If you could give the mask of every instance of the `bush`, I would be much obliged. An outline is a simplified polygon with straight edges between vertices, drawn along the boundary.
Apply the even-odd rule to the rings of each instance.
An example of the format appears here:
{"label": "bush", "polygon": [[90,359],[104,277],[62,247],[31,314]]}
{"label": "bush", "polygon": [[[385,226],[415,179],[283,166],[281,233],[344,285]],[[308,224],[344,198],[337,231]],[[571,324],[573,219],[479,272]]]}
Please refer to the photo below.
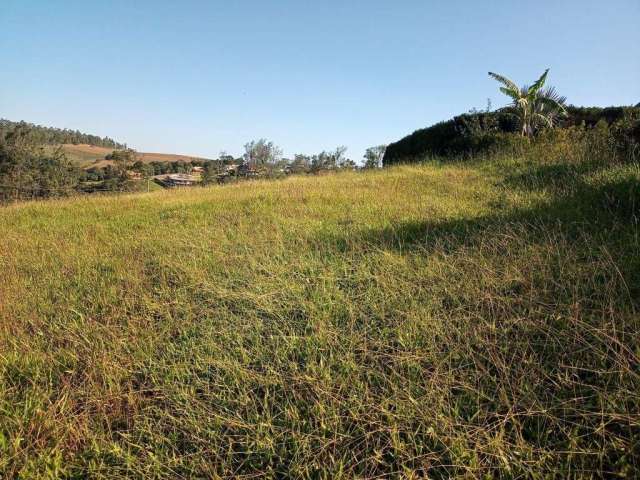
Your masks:
{"label": "bush", "polygon": [[494,147],[498,139],[495,135],[501,132],[511,133],[516,131],[516,126],[511,118],[505,113],[493,112],[484,112],[459,115],[450,120],[437,123],[433,126],[415,131],[410,135],[388,146],[383,159],[383,165],[416,161],[426,156],[457,156],[464,155],[469,156],[479,152],[486,151]]}
{"label": "bush", "polygon": [[79,169],[68,161],[61,149],[51,151],[34,145],[30,136],[31,132],[24,128],[16,128],[0,142],[0,202],[15,200],[67,196],[75,192],[78,186],[80,175]]}
{"label": "bush", "polygon": [[[383,161],[384,166],[421,161],[426,157],[437,157],[452,158],[469,157],[485,153],[493,153],[504,148],[508,150],[516,148],[520,151],[525,144],[516,134],[518,128],[510,116],[502,111],[464,114],[457,116],[450,120],[438,123],[430,127],[419,130],[388,146]],[[567,110],[569,115],[561,124],[560,129],[607,129],[619,149],[637,158],[640,142],[640,108],[628,107],[587,108],[570,106]],[[543,131],[542,136],[548,134]]]}

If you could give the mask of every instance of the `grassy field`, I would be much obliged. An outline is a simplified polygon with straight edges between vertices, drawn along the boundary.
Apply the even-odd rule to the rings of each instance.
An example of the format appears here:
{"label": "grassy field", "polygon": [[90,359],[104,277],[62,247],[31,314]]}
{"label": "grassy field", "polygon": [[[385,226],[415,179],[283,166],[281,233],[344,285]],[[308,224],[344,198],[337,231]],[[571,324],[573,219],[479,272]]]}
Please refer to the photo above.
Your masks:
{"label": "grassy field", "polygon": [[[90,145],[80,144],[65,144],[61,146],[68,159],[74,163],[82,167],[95,167],[102,168],[113,162],[105,160],[105,156],[113,152],[114,149]],[[137,152],[137,158],[145,163],[149,163],[154,161],[163,162],[175,162],[179,161],[190,162],[194,160],[208,160],[203,158],[184,155],[159,153],[141,152]],[[57,148],[55,147],[48,147],[51,149]]]}
{"label": "grassy field", "polygon": [[[114,149],[90,145],[78,144],[77,145],[71,144],[65,144],[60,146],[69,160],[81,167],[86,167],[96,162],[104,160],[105,156],[113,152]],[[46,147],[51,151],[59,147],[54,145]]]}
{"label": "grassy field", "polygon": [[547,478],[634,477],[640,473],[640,227],[640,172],[637,165],[601,165],[596,162],[560,163],[528,158],[503,158],[484,163],[408,165],[391,169],[138,194],[29,203],[0,208],[0,478]]}

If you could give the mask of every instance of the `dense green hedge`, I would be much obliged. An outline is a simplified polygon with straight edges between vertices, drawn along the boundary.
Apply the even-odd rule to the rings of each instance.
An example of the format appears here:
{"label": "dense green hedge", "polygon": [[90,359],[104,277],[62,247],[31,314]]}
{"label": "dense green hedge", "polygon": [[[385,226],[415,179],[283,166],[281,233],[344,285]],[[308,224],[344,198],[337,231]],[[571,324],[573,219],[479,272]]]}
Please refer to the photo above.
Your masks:
{"label": "dense green hedge", "polygon": [[[505,113],[498,111],[464,114],[417,131],[388,146],[383,161],[384,165],[419,161],[431,156],[446,157],[454,157],[469,156],[499,148],[504,142],[511,143],[507,137],[517,132],[518,128],[513,118]],[[569,115],[562,123],[561,128],[583,125],[587,128],[592,128],[602,120],[610,126],[617,125],[634,137],[640,127],[640,107],[581,107],[569,106],[567,110]]]}

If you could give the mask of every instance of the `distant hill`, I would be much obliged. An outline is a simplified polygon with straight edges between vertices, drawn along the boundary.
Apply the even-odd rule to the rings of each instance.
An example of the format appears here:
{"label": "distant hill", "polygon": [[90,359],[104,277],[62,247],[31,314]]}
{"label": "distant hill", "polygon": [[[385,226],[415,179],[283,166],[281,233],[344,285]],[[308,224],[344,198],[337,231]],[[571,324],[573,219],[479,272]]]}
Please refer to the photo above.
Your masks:
{"label": "distant hill", "polygon": [[[67,158],[82,167],[87,168],[93,167],[96,168],[102,168],[114,162],[105,159],[105,156],[113,152],[114,149],[85,144],[63,144],[61,146]],[[141,152],[137,152],[137,159],[145,163],[158,162],[176,162],[181,161],[189,163],[195,160],[200,161],[209,161],[210,159],[185,155],[163,153]]]}
{"label": "distant hill", "polygon": [[62,145],[52,145],[48,147],[52,150],[60,146],[69,160],[81,167],[86,167],[98,161],[104,160],[105,156],[114,151],[114,148],[110,148],[86,144],[64,144]]}
{"label": "distant hill", "polygon": [[[31,137],[35,143],[47,146],[52,150],[60,146],[69,160],[78,165],[86,168],[93,166],[100,168],[112,163],[104,158],[114,150],[126,148],[126,144],[114,140],[108,137],[102,137],[73,130],[42,126],[23,121],[17,122],[4,119],[0,119],[0,139],[17,127],[29,128]],[[138,159],[146,163],[155,162],[176,162],[180,161],[191,162],[195,160],[208,161],[209,159],[205,158],[175,154],[138,152]]]}
{"label": "distant hill", "polygon": [[0,138],[4,138],[7,133],[17,127],[22,127],[29,128],[32,140],[37,143],[45,145],[76,144],[85,144],[95,146],[108,148],[112,150],[115,149],[125,148],[125,144],[116,141],[108,137],[101,137],[97,135],[83,133],[76,130],[64,129],[53,127],[48,127],[22,121],[16,122],[5,119],[0,119]]}
{"label": "distant hill", "polygon": [[[208,161],[213,160],[208,158],[176,154],[149,152],[137,152],[136,155],[137,159],[145,163],[158,162],[184,162],[189,163],[193,161]],[[112,161],[103,159],[90,166],[101,168],[113,163]],[[62,148],[66,148],[69,146],[65,146]]]}

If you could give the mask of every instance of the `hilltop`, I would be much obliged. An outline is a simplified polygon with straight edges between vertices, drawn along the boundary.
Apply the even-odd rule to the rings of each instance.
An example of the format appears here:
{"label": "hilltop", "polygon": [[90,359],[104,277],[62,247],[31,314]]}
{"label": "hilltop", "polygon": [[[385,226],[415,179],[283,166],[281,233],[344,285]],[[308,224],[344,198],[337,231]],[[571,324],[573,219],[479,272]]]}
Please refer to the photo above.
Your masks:
{"label": "hilltop", "polygon": [[349,172],[183,190],[20,203],[0,209],[0,439],[0,476],[11,478],[73,477],[110,478],[216,478],[260,474],[268,477],[343,478],[394,476],[444,478],[590,477],[595,471],[632,478],[639,471],[640,297],[640,171],[637,164],[613,163],[590,147],[587,158],[558,143],[523,155],[502,155],[486,161],[431,163],[365,172]]}
{"label": "hilltop", "polygon": [[97,135],[84,133],[76,130],[38,125],[23,121],[17,122],[0,118],[0,139],[4,138],[8,133],[17,129],[28,131],[30,139],[36,144],[45,145],[78,144],[85,144],[113,149],[120,149],[125,148],[125,144],[116,141],[108,137],[101,137]]}
{"label": "hilltop", "polygon": [[[79,166],[84,167],[102,168],[108,165],[113,165],[113,162],[104,158],[113,152],[113,149],[97,146],[85,144],[63,144],[61,146],[67,158]],[[185,155],[176,154],[145,152],[136,152],[136,159],[145,163],[158,162],[185,162],[189,163],[193,161],[210,161],[210,159]]]}
{"label": "hilltop", "polygon": [[[101,137],[97,135],[84,133],[75,130],[44,126],[22,121],[16,122],[0,118],[0,139],[16,128],[22,128],[28,131],[29,137],[34,144],[45,146],[50,153],[60,146],[67,158],[74,164],[80,167],[91,167],[102,168],[113,163],[104,158],[115,150],[126,149],[126,144],[114,140],[108,137]],[[209,161],[210,159],[185,155],[165,153],[137,152],[136,158],[144,163],[157,162],[176,162]]]}

